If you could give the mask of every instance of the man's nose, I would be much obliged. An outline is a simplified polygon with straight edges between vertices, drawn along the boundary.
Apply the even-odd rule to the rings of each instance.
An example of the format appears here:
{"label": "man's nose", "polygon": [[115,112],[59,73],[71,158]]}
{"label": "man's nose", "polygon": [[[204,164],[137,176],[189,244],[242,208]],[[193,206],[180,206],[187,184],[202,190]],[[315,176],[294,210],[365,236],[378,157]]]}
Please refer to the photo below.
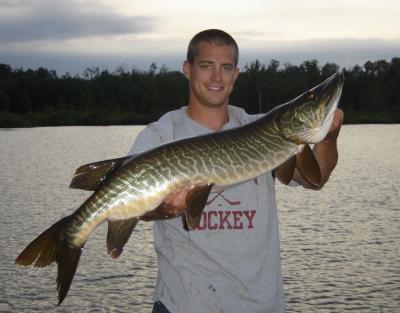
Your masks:
{"label": "man's nose", "polygon": [[217,82],[221,81],[222,77],[221,73],[221,69],[219,67],[215,67],[212,72],[212,76],[211,77],[212,81],[216,81]]}

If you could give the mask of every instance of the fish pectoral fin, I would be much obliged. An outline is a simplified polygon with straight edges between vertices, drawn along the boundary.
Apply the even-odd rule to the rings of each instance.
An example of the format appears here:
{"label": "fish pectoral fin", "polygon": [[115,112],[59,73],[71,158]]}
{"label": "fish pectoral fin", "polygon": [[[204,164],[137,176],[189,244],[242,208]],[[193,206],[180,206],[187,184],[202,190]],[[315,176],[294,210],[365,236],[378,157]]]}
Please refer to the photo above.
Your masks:
{"label": "fish pectoral fin", "polygon": [[[146,222],[150,221],[163,220],[174,218],[176,218],[178,215],[170,212],[172,212],[169,208],[168,206],[163,203],[160,205],[155,209],[151,211],[145,213],[144,215],[140,216],[140,220],[146,221]],[[170,208],[173,209],[173,207]]]}
{"label": "fish pectoral fin", "polygon": [[74,176],[70,184],[70,188],[78,189],[82,189],[91,191],[95,191],[107,177],[107,176],[124,162],[124,161],[133,156],[128,156],[126,157],[112,159],[86,164],[81,166],[75,171]]}
{"label": "fish pectoral fin", "polygon": [[296,155],[296,166],[298,171],[307,182],[315,187],[319,187],[321,184],[321,173],[319,165],[309,144],[305,145],[303,150]]}
{"label": "fish pectoral fin", "polygon": [[109,253],[113,259],[118,258],[123,251],[124,246],[129,239],[135,227],[139,220],[138,216],[130,219],[110,221],[108,221],[107,243],[107,247],[108,255]]}
{"label": "fish pectoral fin", "polygon": [[195,187],[189,191],[187,195],[185,200],[186,208],[185,213],[183,216],[184,229],[188,230],[192,230],[196,228],[199,223],[205,206],[206,206],[207,200],[213,186],[213,184],[208,184],[206,185],[200,185]]}
{"label": "fish pectoral fin", "polygon": [[296,166],[296,156],[293,156],[275,169],[275,174],[279,181],[286,185],[292,180],[293,176]]}

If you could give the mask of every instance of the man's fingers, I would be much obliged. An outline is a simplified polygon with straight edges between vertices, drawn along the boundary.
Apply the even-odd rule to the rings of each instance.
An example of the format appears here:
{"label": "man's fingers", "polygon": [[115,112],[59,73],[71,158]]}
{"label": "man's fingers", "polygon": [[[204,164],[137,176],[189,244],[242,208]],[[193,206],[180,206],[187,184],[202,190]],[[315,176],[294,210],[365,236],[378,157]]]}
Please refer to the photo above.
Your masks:
{"label": "man's fingers", "polygon": [[338,109],[336,109],[333,120],[331,127],[331,131],[335,130],[341,126],[343,122],[344,116],[344,114],[342,110]]}
{"label": "man's fingers", "polygon": [[328,142],[332,140],[336,140],[338,136],[343,122],[344,116],[344,114],[342,110],[338,109],[336,109],[332,123],[328,133],[327,134],[323,141],[324,142]]}
{"label": "man's fingers", "polygon": [[173,192],[164,200],[164,204],[166,204],[168,208],[170,214],[178,215],[182,214],[185,208],[185,201],[187,194],[194,186],[189,185],[178,189]]}

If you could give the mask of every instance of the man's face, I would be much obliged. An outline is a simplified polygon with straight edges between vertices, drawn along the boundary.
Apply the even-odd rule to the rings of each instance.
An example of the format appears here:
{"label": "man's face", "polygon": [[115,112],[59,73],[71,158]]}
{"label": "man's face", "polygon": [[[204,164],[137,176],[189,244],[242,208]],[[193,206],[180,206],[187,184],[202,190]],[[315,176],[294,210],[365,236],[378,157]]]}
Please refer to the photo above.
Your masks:
{"label": "man's face", "polygon": [[190,101],[194,101],[206,107],[219,107],[228,104],[229,96],[233,89],[234,83],[239,73],[235,63],[234,50],[233,46],[210,44],[212,43],[202,42],[198,46],[198,54],[195,58],[193,64],[190,64],[186,61],[183,68],[186,77],[188,78],[190,87]]}

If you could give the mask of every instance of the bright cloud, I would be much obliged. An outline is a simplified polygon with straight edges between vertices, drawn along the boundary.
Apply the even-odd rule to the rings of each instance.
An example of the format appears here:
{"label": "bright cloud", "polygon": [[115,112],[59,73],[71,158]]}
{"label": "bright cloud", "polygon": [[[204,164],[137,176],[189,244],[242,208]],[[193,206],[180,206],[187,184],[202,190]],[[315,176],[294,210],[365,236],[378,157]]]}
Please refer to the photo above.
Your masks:
{"label": "bright cloud", "polygon": [[0,62],[23,67],[45,66],[54,68],[59,71],[81,71],[88,66],[101,66],[114,68],[115,64],[125,63],[138,68],[147,68],[151,62],[164,63],[170,68],[179,69],[189,40],[198,31],[208,28],[221,28],[232,34],[238,42],[241,50],[241,64],[257,59],[267,61],[273,58],[285,62],[297,63],[307,59],[316,58],[321,62],[332,61],[344,66],[360,64],[367,60],[388,59],[399,55],[400,47],[400,2],[396,0],[377,1],[373,0],[328,0],[324,1],[304,0],[300,1],[286,0],[219,0],[186,1],[178,0],[10,0],[0,0]]}

